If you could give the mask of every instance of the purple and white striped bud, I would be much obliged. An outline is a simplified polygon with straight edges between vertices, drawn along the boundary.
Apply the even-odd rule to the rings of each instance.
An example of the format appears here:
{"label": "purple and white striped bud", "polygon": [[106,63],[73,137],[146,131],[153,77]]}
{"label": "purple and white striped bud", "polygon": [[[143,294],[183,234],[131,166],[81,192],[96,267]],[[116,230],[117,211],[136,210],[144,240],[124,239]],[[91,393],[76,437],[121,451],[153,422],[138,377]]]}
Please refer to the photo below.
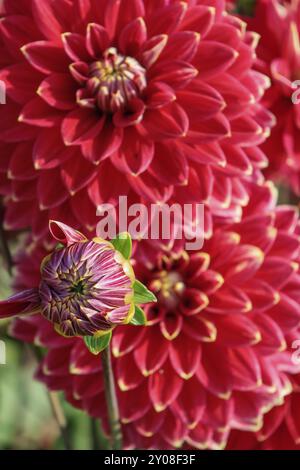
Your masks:
{"label": "purple and white striped bud", "polygon": [[88,241],[82,234],[59,222],[50,222],[50,231],[56,240],[63,242],[65,246],[56,250],[45,258],[41,267],[41,279],[39,287],[17,294],[6,301],[0,302],[0,318],[21,314],[30,314],[41,312],[43,316],[54,324],[57,331],[66,336],[90,336],[99,337],[109,332],[117,325],[129,323],[132,319],[135,311],[134,294],[135,275],[130,263],[110,242],[97,238]]}

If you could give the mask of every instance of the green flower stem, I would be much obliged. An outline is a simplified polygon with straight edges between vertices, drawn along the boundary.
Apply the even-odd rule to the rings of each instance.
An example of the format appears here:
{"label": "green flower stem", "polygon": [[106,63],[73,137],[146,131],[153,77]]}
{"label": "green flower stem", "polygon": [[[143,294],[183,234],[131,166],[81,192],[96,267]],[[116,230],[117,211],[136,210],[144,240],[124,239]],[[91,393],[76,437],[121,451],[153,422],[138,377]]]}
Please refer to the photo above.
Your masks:
{"label": "green flower stem", "polygon": [[122,449],[122,434],[119,411],[117,399],[116,392],[114,377],[112,367],[110,345],[101,352],[104,381],[106,401],[107,407],[108,417],[111,435],[111,444],[112,450],[118,450]]}
{"label": "green flower stem", "polygon": [[[72,450],[71,438],[69,434],[68,426],[64,412],[62,406],[60,402],[59,395],[55,392],[47,390],[47,393],[51,408],[53,416],[57,423],[63,444],[65,450]],[[35,346],[27,344],[26,346],[32,353],[38,365],[40,363],[43,357],[40,350]]]}

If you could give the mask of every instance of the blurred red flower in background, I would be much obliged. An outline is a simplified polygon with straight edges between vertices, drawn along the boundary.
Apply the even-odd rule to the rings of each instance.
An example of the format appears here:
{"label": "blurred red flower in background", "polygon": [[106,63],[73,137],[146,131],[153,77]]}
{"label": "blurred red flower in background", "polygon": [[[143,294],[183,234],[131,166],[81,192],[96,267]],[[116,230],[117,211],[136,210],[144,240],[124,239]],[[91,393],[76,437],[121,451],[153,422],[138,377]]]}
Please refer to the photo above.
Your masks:
{"label": "blurred red flower in background", "polygon": [[[271,86],[264,96],[263,103],[276,116],[277,124],[273,127],[270,138],[261,147],[268,156],[269,160],[269,165],[266,171],[267,176],[288,182],[296,193],[300,194],[300,149],[298,136],[300,131],[300,113],[299,92],[300,81],[298,84],[293,82],[300,79],[300,39],[299,35],[300,21],[300,0],[285,1],[273,0],[257,0],[256,7],[253,12],[253,17],[242,17],[248,24],[249,29],[260,34],[260,38],[257,49],[257,70],[268,75],[271,79]],[[295,102],[291,101],[294,94]]]}
{"label": "blurred red flower in background", "polygon": [[[152,253],[149,249],[136,251],[135,272],[140,279],[156,292],[158,303],[147,310],[149,325],[141,329],[118,327],[113,338],[114,365],[123,427],[127,446],[164,448],[177,447],[184,443],[195,448],[224,448],[230,429],[258,432],[262,428],[264,415],[274,407],[282,404],[285,396],[291,393],[294,385],[291,374],[299,373],[299,367],[291,362],[291,342],[297,335],[300,322],[299,229],[297,212],[290,206],[275,207],[276,200],[272,184],[259,187],[252,185],[248,188],[252,200],[245,209],[240,223],[215,228],[212,238],[205,242],[202,252],[169,251]],[[32,341],[49,349],[41,365],[37,376],[51,389],[65,391],[67,399],[93,416],[104,418],[105,412],[99,360],[87,351],[80,339],[64,339],[55,334],[48,322],[39,317],[18,319],[12,327],[13,335],[25,341]],[[35,286],[40,260],[45,254],[45,249],[33,243],[19,256],[17,288]],[[147,263],[141,253],[148,253]]]}
{"label": "blurred red flower in background", "polygon": [[19,229],[30,226],[35,237],[45,237],[49,219],[60,220],[76,228],[93,230],[96,224],[96,207],[103,202],[116,202],[120,194],[162,202],[172,196],[178,201],[208,201],[207,212],[222,212],[232,204],[244,205],[248,202],[244,180],[261,181],[260,169],[266,166],[266,158],[256,146],[264,141],[273,122],[271,115],[258,103],[269,81],[252,68],[255,57],[256,35],[245,31],[245,23],[231,15],[224,14],[225,2],[221,0],[190,0],[186,2],[175,0],[53,0],[30,0],[12,1],[4,0],[1,4],[0,42],[1,46],[1,64],[0,79],[6,83],[8,98],[6,106],[0,108],[0,143],[2,156],[0,171],[0,193],[5,196],[7,229]]}

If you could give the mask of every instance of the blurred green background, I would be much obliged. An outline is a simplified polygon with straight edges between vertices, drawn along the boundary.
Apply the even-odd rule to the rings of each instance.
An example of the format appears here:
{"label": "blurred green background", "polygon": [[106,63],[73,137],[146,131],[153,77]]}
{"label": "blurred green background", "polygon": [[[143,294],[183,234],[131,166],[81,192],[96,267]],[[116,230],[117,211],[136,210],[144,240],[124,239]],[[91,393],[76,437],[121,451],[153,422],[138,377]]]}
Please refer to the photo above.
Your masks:
{"label": "blurred green background", "polygon": [[[59,427],[53,414],[47,389],[33,378],[36,365],[36,360],[28,345],[22,344],[6,335],[7,322],[0,321],[0,340],[5,341],[6,351],[6,365],[0,364],[0,449],[64,449],[65,445],[60,433]],[[63,400],[63,396],[59,396],[68,425],[68,434],[72,449],[82,449],[105,448],[107,444],[100,432],[100,423],[96,422],[78,410],[74,409]],[[0,255],[0,299],[8,298],[10,292],[10,278],[6,271],[4,262]]]}

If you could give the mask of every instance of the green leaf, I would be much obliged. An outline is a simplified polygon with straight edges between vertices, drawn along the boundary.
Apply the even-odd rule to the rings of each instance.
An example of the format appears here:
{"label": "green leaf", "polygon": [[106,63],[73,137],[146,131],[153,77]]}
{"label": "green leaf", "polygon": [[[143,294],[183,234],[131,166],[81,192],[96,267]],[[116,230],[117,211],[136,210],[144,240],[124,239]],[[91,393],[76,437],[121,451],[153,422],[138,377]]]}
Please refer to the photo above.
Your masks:
{"label": "green leaf", "polygon": [[146,286],[143,285],[140,281],[136,280],[133,287],[134,287],[134,299],[135,303],[140,304],[148,303],[152,302],[156,302],[157,300],[155,296],[152,292],[148,290]]}
{"label": "green leaf", "polygon": [[84,341],[87,347],[92,354],[97,355],[102,351],[108,347],[112,337],[112,331],[109,331],[109,332],[102,336],[98,337],[90,336],[86,336],[84,337]]}
{"label": "green leaf", "polygon": [[125,259],[130,259],[132,251],[132,240],[130,234],[127,232],[123,232],[119,234],[118,234],[115,239],[111,240],[111,242],[117,251],[118,251],[122,254]]}
{"label": "green leaf", "polygon": [[136,305],[135,307],[135,311],[134,316],[131,322],[129,323],[132,325],[139,326],[146,325],[147,321],[146,316],[144,312],[140,307]]}

